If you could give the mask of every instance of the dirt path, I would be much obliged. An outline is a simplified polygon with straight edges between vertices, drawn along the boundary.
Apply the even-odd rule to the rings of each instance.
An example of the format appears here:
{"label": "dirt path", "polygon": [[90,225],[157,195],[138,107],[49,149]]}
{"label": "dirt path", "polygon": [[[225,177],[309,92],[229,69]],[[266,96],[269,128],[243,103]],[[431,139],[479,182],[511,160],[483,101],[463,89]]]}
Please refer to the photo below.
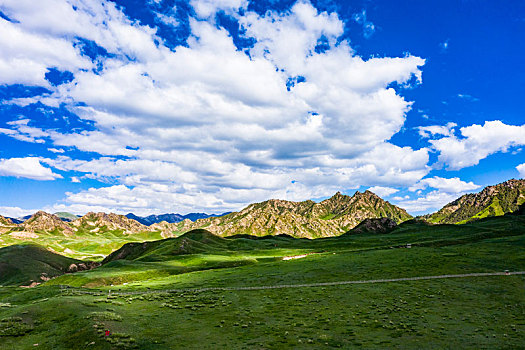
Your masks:
{"label": "dirt path", "polygon": [[126,295],[133,295],[165,293],[203,292],[210,291],[240,291],[261,290],[272,289],[295,288],[304,288],[317,287],[332,286],[356,284],[368,284],[410,281],[455,278],[465,278],[476,277],[499,276],[525,275],[525,271],[518,271],[514,272],[494,272],[480,273],[458,274],[454,274],[430,276],[406,277],[402,278],[380,279],[370,280],[356,280],[346,281],[328,282],[282,285],[276,285],[237,287],[212,287],[202,288],[170,289],[142,291],[131,291],[127,292],[113,291],[94,291],[82,290],[65,286],[61,286],[64,290],[68,290],[83,294],[97,294]]}

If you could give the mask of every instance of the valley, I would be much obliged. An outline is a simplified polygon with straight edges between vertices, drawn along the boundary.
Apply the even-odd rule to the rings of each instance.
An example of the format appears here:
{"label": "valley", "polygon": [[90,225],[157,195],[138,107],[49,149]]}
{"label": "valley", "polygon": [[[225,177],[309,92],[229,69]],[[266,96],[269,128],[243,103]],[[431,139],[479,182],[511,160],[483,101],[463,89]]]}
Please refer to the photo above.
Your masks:
{"label": "valley", "polygon": [[[243,235],[223,238],[204,230],[195,230],[177,237],[142,243],[128,243],[102,261],[102,266],[89,270],[63,274],[33,288],[19,288],[4,280],[0,293],[0,337],[7,348],[24,348],[37,344],[42,348],[74,347],[75,343],[93,349],[174,348],[259,347],[268,349],[287,347],[322,348],[366,346],[418,348],[422,341],[431,346],[483,347],[491,344],[497,347],[519,347],[525,333],[525,297],[522,292],[523,275],[506,275],[504,271],[525,271],[525,215],[518,213],[488,218],[464,225],[426,225],[416,220],[403,223],[387,233],[353,232],[338,237],[310,240],[281,235],[260,238]],[[414,277],[480,273],[495,273],[491,275],[457,278],[409,280]],[[372,281],[381,279],[400,279],[381,283],[339,283],[346,281]],[[283,260],[286,256],[307,255],[300,259]],[[1,336],[2,332],[10,333],[18,336]],[[104,336],[105,329],[113,335]]]}

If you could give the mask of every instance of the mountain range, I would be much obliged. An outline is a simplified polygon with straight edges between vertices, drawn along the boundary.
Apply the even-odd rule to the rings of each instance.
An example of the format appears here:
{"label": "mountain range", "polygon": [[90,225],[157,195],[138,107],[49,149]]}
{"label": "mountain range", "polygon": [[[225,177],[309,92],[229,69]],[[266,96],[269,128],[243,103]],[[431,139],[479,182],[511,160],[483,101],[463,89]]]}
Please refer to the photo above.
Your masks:
{"label": "mountain range", "polygon": [[[339,192],[324,201],[317,203],[310,200],[299,202],[274,199],[251,204],[240,211],[217,216],[198,213],[184,215],[174,214],[153,215],[142,217],[131,214],[123,215],[91,212],[81,217],[66,213],[57,213],[61,216],[39,211],[20,224],[0,215],[0,234],[9,233],[18,237],[34,237],[37,233],[48,232],[69,236],[82,233],[86,233],[99,235],[110,231],[115,234],[126,235],[147,232],[158,232],[163,237],[174,237],[191,230],[203,228],[219,236],[229,236],[243,234],[258,236],[286,234],[294,237],[313,238],[337,236],[345,233],[356,227],[367,219],[388,218],[388,227],[414,218],[404,210],[392,204],[369,191],[357,192],[353,196],[344,195]],[[418,218],[434,224],[460,224],[490,216],[498,216],[517,210],[519,206],[525,202],[525,180],[512,179],[494,186],[488,186],[478,193],[464,195],[434,213]],[[371,227],[378,223],[372,220],[365,223],[360,229]]]}
{"label": "mountain range", "polygon": [[153,224],[162,222],[164,221],[168,223],[177,223],[187,219],[191,221],[195,221],[199,219],[204,219],[212,217],[218,217],[223,216],[229,214],[229,212],[224,213],[216,215],[212,214],[200,213],[190,213],[185,215],[173,213],[156,215],[151,215],[142,217],[131,213],[126,214],[125,216],[131,219],[135,220],[144,225],[149,226]]}
{"label": "mountain range", "polygon": [[367,218],[387,217],[399,223],[412,218],[406,211],[382,199],[370,191],[358,192],[351,196],[344,195],[338,192],[330,198],[318,203],[310,200],[299,202],[272,199],[264,202],[252,204],[240,211],[216,218],[201,219],[194,222],[183,222],[182,231],[200,228],[205,228],[218,236],[229,236],[237,234],[246,234],[258,236],[284,234],[296,237],[313,238],[335,236],[342,234],[354,227]]}

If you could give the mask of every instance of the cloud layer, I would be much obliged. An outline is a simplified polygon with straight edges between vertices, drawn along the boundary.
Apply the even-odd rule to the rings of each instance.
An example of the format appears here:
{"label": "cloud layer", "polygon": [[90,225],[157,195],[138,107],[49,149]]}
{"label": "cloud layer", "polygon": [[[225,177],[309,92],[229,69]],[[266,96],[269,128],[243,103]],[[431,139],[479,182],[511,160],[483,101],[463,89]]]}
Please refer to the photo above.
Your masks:
{"label": "cloud layer", "polygon": [[[3,0],[0,9],[11,21],[0,18],[0,41],[0,84],[17,84],[45,87],[50,93],[3,102],[21,106],[40,104],[49,108],[64,107],[79,118],[87,127],[67,130],[41,125],[25,116],[9,122],[0,133],[21,141],[44,144],[56,157],[0,159],[0,175],[50,180],[64,176],[74,183],[93,178],[106,185],[66,194],[64,202],[54,207],[79,212],[96,209],[118,211],[152,212],[205,210],[216,212],[239,209],[244,204],[273,197],[296,200],[328,196],[336,191],[372,186],[379,194],[390,195],[399,191],[396,187],[433,188],[449,193],[476,189],[477,185],[457,179],[423,178],[430,172],[429,151],[438,152],[440,162],[452,169],[473,165],[486,156],[525,143],[522,127],[493,122],[461,128],[458,137],[453,122],[443,126],[420,127],[420,135],[429,139],[429,148],[399,147],[389,140],[402,129],[412,104],[401,95],[405,87],[420,84],[425,59],[415,56],[361,58],[343,36],[346,23],[335,13],[320,12],[307,1],[298,1],[288,11],[262,14],[249,11],[245,0],[190,0],[195,15],[188,18],[190,35],[183,45],[170,46],[153,28],[130,19],[113,2],[94,0]],[[219,11],[239,24],[240,37],[252,43],[240,48],[229,31],[217,24],[215,15]],[[72,79],[56,86],[45,78],[50,69],[71,73]],[[157,15],[159,21],[175,27],[181,23],[173,10]],[[364,11],[353,17],[371,36],[375,29]],[[506,141],[495,139],[503,133]]]}

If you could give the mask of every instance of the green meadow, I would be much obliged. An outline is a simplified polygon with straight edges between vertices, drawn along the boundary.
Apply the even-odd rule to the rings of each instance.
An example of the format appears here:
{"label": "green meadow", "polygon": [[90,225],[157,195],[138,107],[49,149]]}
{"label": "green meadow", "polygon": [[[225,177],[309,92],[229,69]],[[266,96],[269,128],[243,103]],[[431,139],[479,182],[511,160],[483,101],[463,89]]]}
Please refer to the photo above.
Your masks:
{"label": "green meadow", "polygon": [[[416,221],[404,223],[388,234],[350,234],[334,238],[311,240],[281,236],[265,238],[242,236],[226,238],[216,237],[203,230],[193,231],[176,238],[126,245],[103,260],[102,266],[91,270],[64,274],[32,288],[20,288],[18,283],[0,279],[0,341],[2,349],[40,348],[45,349],[133,349],[186,348],[190,349],[373,348],[524,348],[525,330],[525,275],[506,275],[376,283],[314,286],[316,283],[354,281],[485,272],[525,271],[525,216],[506,215],[463,225],[443,225],[429,226]],[[11,268],[16,267],[16,254],[10,251]],[[288,286],[280,288],[246,290],[245,287],[273,287]],[[57,269],[71,261],[57,261]],[[5,254],[3,247],[0,251],[0,267]],[[282,257],[307,256],[286,261]],[[28,279],[37,272],[25,271]]]}

